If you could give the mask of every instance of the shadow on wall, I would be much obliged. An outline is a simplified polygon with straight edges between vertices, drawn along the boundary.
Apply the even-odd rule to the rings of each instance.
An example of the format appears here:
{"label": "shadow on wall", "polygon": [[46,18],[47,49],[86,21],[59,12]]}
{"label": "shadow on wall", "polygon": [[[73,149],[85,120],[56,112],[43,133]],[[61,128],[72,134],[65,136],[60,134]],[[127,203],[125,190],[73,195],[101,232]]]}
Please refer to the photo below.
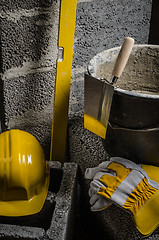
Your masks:
{"label": "shadow on wall", "polygon": [[149,40],[149,42],[148,40],[149,44],[154,44],[159,45],[159,33],[158,29],[159,21],[159,1],[157,0],[153,0],[152,7],[151,19],[150,24]]}

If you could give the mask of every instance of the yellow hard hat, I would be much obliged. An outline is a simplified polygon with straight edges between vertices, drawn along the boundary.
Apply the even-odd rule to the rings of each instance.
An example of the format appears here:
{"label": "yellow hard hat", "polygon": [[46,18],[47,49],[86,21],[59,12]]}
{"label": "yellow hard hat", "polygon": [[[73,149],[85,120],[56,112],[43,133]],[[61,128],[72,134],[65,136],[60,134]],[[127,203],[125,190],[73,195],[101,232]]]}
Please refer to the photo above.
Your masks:
{"label": "yellow hard hat", "polygon": [[0,207],[0,215],[5,216],[21,216],[34,214],[40,211],[42,208],[46,198],[48,190],[50,174],[49,173],[49,168],[46,162],[43,150],[36,138],[30,134],[24,131],[20,130],[10,130],[0,134]]}

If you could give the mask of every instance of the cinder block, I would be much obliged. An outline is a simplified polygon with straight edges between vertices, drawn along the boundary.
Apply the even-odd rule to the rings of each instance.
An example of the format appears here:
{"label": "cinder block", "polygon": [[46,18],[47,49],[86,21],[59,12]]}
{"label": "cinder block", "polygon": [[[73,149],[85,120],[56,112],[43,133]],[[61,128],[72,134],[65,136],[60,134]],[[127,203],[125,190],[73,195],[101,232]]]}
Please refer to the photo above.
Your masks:
{"label": "cinder block", "polygon": [[[4,74],[3,79],[8,79],[12,78],[12,75],[17,77],[22,75],[23,76],[31,72],[40,70],[40,68],[53,67],[56,69],[57,49],[58,37],[59,17],[60,5],[58,0],[58,4],[56,1],[50,8],[44,9],[46,8],[35,9],[29,12],[25,11],[9,12],[8,15],[6,13],[1,20],[1,32],[2,66],[2,70]],[[16,67],[21,67],[23,68],[13,69],[5,73],[5,71]]]}
{"label": "cinder block", "polygon": [[9,218],[11,217],[0,217],[0,239],[9,239],[18,240],[16,239],[25,240],[39,240],[43,239],[48,240],[69,240],[73,239],[74,231],[73,227],[76,211],[75,212],[76,200],[76,195],[77,173],[77,164],[73,163],[65,163],[61,169],[61,164],[57,162],[49,162],[51,172],[50,175],[50,182],[49,191],[43,209],[38,213],[30,216]]}
{"label": "cinder block", "polygon": [[75,163],[64,163],[63,172],[64,170],[65,175],[63,175],[62,181],[61,185],[60,190],[57,194],[56,200],[56,204],[53,217],[51,223],[51,225],[47,232],[47,236],[51,239],[64,240],[69,240],[73,239],[75,227],[76,206],[77,198],[77,182],[74,180],[77,179],[77,164]]}
{"label": "cinder block", "polygon": [[25,9],[31,9],[37,7],[50,7],[50,5],[54,2],[58,2],[55,0],[33,0],[35,1],[29,0],[13,0],[15,1],[9,0],[1,0],[0,5],[0,11],[1,9],[5,10],[9,10],[22,9],[20,8]]}
{"label": "cinder block", "polygon": [[[28,74],[24,77],[8,79],[4,81],[4,93],[5,109],[6,119],[11,122],[13,122],[12,118],[19,117],[19,126],[23,118],[23,122],[25,117],[26,124],[29,120],[31,124],[32,120],[34,125],[33,119],[37,119],[37,122],[40,121],[40,113],[38,117],[36,115],[41,112],[43,119],[43,123],[45,120],[46,124],[48,120],[53,117],[47,116],[53,113],[53,103],[54,87],[55,79],[54,72],[50,71],[48,72],[42,72],[38,73]],[[18,127],[18,122],[14,125]]]}
{"label": "cinder block", "polygon": [[39,228],[26,227],[20,226],[22,227],[16,226],[15,226],[4,224],[0,224],[0,239],[4,240],[17,239],[21,239],[26,240],[32,239],[37,240],[44,239],[45,235],[45,231],[43,229]]}
{"label": "cinder block", "polygon": [[5,105],[4,107],[5,119],[5,123],[8,129],[20,129],[28,132],[35,136],[42,146],[47,160],[49,157],[49,152],[51,137],[52,122],[53,110],[53,104],[54,90],[55,76],[53,70],[48,72],[41,72],[27,75],[23,77],[15,78],[4,81],[4,88],[3,95]]}

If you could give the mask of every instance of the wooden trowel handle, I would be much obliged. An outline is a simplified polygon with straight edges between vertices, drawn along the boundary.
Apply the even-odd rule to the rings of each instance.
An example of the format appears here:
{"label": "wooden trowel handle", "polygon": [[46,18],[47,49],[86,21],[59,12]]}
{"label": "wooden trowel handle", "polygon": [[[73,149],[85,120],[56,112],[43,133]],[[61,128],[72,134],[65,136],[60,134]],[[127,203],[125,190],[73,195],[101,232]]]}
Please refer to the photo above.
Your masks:
{"label": "wooden trowel handle", "polygon": [[125,67],[129,57],[134,44],[134,39],[130,37],[126,37],[122,46],[119,53],[114,66],[112,74],[114,76],[117,78],[119,78],[121,75]]}

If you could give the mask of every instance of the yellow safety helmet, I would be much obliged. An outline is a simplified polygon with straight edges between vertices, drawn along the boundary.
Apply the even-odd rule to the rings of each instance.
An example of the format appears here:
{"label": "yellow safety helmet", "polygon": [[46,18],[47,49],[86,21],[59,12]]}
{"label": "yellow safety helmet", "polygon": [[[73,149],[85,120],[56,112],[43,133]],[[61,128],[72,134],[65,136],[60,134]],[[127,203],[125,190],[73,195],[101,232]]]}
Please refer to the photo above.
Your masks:
{"label": "yellow safety helmet", "polygon": [[24,131],[20,130],[10,130],[0,134],[0,215],[5,216],[21,216],[34,214],[40,211],[42,208],[46,198],[48,190],[50,174],[49,173],[49,168],[46,162],[43,150],[36,138],[30,134]]}

